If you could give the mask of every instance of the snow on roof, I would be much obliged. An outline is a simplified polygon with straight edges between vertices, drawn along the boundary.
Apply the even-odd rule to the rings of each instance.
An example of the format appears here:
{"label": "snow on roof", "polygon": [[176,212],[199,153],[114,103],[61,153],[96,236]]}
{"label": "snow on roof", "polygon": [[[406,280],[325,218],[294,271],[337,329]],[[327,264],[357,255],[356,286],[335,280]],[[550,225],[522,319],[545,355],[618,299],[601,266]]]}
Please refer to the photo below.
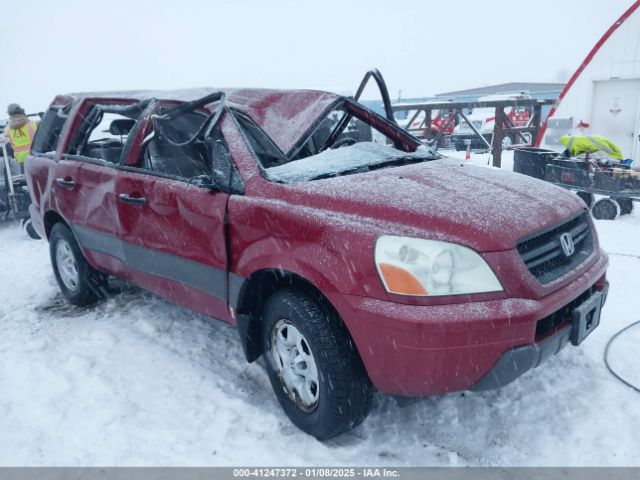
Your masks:
{"label": "snow on roof", "polygon": [[529,82],[513,82],[501,84],[481,87],[463,90],[440,93],[436,94],[437,97],[446,96],[477,95],[485,95],[501,93],[507,93],[527,91],[532,92],[561,91],[565,84],[563,83],[551,83]]}
{"label": "snow on roof", "polygon": [[299,138],[306,132],[321,113],[341,97],[333,93],[313,90],[288,90],[266,89],[219,89],[206,87],[180,90],[150,90],[72,93],[58,96],[53,101],[53,105],[64,105],[88,98],[127,100],[143,100],[151,98],[184,102],[192,101],[218,91],[225,91],[227,104],[248,113],[284,152],[288,152]]}
{"label": "snow on roof", "polygon": [[508,100],[512,100],[531,99],[530,95],[523,93],[504,93],[500,94],[495,94],[478,97],[478,101],[493,101]]}

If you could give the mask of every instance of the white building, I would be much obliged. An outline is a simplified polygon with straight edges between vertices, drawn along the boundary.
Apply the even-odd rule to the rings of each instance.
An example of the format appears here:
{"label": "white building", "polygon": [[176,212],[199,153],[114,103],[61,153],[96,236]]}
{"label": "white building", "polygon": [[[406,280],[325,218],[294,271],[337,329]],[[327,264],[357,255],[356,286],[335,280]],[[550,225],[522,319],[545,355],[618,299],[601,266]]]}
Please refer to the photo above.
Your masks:
{"label": "white building", "polygon": [[544,126],[538,146],[560,151],[564,148],[559,142],[559,136],[569,133],[576,135],[583,134],[595,134],[604,136],[618,145],[626,158],[633,158],[635,167],[640,165],[640,0],[636,0],[630,8],[613,24],[596,44],[573,75],[562,91]]}

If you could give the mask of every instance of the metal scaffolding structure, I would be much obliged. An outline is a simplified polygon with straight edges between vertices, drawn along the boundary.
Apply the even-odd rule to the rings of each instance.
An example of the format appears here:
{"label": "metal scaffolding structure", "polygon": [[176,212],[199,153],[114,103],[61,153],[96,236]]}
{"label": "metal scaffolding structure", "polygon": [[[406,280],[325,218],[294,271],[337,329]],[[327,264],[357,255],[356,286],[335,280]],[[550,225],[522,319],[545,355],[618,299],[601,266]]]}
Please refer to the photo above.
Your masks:
{"label": "metal scaffolding structure", "polygon": [[[519,137],[522,143],[518,142],[512,147],[536,144],[542,122],[542,106],[554,104],[554,100],[526,99],[512,100],[479,101],[469,102],[445,102],[402,104],[391,105],[392,112],[404,111],[415,112],[406,124],[410,127],[423,111],[425,115],[424,121],[416,128],[406,128],[411,133],[418,131],[426,131],[429,144],[438,145],[443,133],[459,115],[461,120],[467,123],[474,135],[482,141],[493,155],[493,166],[501,167],[501,160],[503,140],[507,135],[512,134],[515,139]],[[475,108],[495,108],[495,125],[490,143],[478,130],[468,118],[466,112]],[[532,109],[532,113],[526,126],[515,127],[504,110],[508,107],[528,107]],[[438,134],[431,138],[432,110],[453,110],[453,114]]]}

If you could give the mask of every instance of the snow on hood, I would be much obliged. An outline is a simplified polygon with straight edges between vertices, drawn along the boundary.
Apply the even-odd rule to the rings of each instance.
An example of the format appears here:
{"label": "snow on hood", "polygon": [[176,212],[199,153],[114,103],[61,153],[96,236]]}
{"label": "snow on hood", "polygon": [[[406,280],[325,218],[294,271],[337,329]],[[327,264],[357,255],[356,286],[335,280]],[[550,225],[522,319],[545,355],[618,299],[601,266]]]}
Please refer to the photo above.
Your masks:
{"label": "snow on hood", "polygon": [[371,142],[360,142],[351,146],[326,150],[316,155],[275,167],[269,168],[266,172],[269,179],[287,183],[308,181],[322,176],[346,172],[369,166],[382,164],[400,158],[411,158],[429,160],[440,158],[438,154],[426,148],[421,148],[412,153],[404,152],[387,145]]}
{"label": "snow on hood", "polygon": [[514,248],[518,241],[525,236],[561,222],[585,208],[577,196],[549,183],[511,172],[474,166],[451,158],[436,161],[382,169],[370,172],[288,185],[297,204],[382,220],[398,229],[387,233],[402,235],[404,227],[407,234],[414,235],[416,230],[423,232],[421,236],[464,244],[478,251],[496,251]]}

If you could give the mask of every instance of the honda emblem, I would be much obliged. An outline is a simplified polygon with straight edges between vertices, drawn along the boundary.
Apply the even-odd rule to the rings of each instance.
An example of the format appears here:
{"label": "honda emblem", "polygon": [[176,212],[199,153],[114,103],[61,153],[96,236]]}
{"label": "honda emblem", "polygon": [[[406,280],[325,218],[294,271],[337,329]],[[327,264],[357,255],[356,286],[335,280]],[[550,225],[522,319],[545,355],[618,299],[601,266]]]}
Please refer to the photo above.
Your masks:
{"label": "honda emblem", "polygon": [[575,245],[571,233],[564,233],[559,237],[562,250],[566,257],[569,257],[574,254],[575,250]]}

